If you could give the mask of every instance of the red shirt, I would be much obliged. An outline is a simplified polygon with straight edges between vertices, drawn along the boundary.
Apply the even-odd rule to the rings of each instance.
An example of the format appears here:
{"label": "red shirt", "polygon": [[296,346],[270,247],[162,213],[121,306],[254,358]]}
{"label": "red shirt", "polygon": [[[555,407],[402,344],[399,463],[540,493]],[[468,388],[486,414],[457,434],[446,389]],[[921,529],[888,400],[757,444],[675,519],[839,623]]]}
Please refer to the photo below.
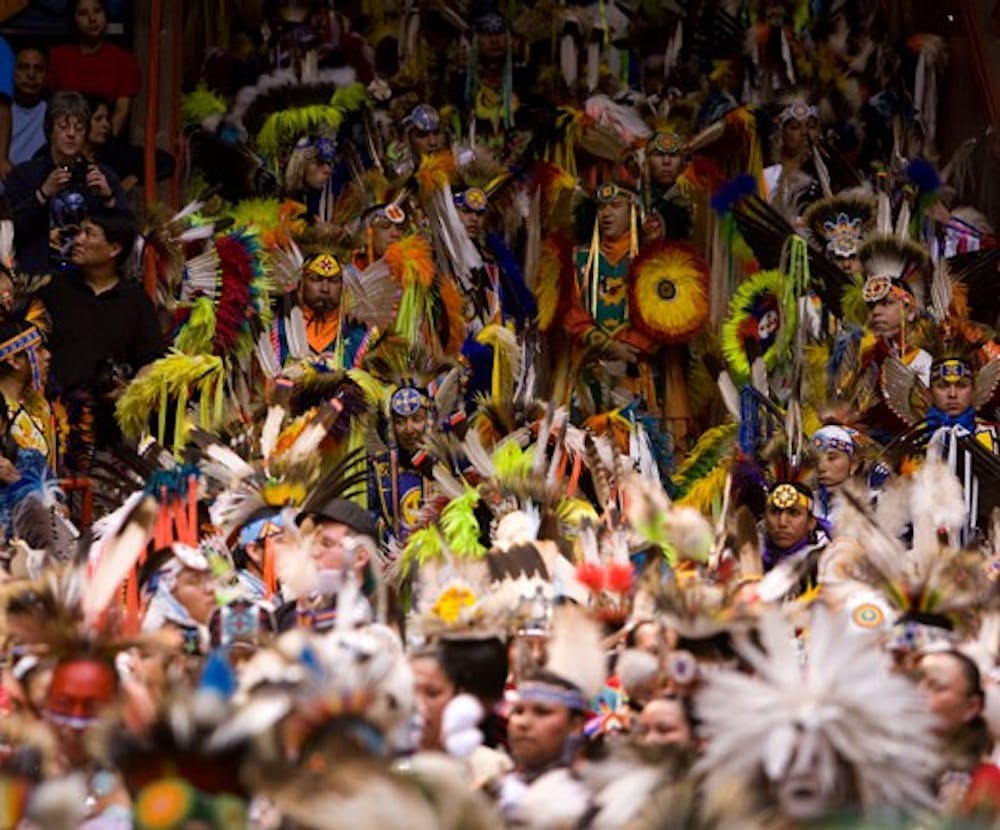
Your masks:
{"label": "red shirt", "polygon": [[1000,815],[1000,769],[993,764],[983,763],[973,770],[970,783],[965,795],[962,805],[962,815],[994,818]]}
{"label": "red shirt", "polygon": [[85,54],[76,44],[66,44],[53,47],[49,59],[48,83],[51,91],[72,91],[105,97],[113,103],[120,98],[132,98],[138,93],[140,85],[140,71],[138,63],[130,52],[112,43],[103,43],[95,53]]}

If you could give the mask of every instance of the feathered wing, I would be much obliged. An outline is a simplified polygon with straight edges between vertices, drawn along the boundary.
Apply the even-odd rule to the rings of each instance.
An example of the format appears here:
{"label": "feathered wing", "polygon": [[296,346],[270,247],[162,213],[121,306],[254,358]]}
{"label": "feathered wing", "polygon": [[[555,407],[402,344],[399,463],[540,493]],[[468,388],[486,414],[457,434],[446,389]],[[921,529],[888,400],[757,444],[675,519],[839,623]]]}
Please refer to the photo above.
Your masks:
{"label": "feathered wing", "polygon": [[378,260],[362,272],[350,267],[344,269],[344,284],[348,302],[350,316],[370,326],[385,330],[394,322],[402,295],[401,286],[393,279],[389,264],[383,260]]}
{"label": "feathered wing", "polygon": [[926,388],[915,371],[911,369],[898,358],[890,354],[883,363],[882,378],[881,384],[884,396],[891,410],[909,426],[913,426],[920,421],[927,406],[919,411],[914,407],[920,405],[920,401],[926,398]]}
{"label": "feathered wing", "polygon": [[987,404],[992,397],[1000,380],[1000,358],[993,358],[980,369],[976,376],[972,404],[977,410]]}

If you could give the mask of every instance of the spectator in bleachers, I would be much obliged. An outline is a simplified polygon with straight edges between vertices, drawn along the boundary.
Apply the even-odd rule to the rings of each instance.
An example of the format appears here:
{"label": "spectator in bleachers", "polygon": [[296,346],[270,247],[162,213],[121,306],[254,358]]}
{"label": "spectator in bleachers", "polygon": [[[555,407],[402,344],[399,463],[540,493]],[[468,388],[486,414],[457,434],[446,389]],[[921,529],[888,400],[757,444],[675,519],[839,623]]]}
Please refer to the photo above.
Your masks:
{"label": "spectator in bleachers", "polygon": [[6,40],[0,36],[0,178],[5,178],[13,166],[9,158],[11,141],[12,125],[12,110],[11,105],[13,97],[14,53]]}
{"label": "spectator in bleachers", "polygon": [[128,51],[106,40],[107,26],[106,8],[103,0],[76,0],[72,7],[72,27],[78,38],[78,42],[54,47],[50,53],[49,82],[52,91],[71,90],[86,94],[100,95],[114,102],[111,119],[113,136],[122,135],[128,122],[131,104],[140,87],[140,69],[135,57]]}
{"label": "spectator in bleachers", "polygon": [[13,83],[12,130],[9,158],[13,166],[31,159],[46,143],[45,131],[47,62],[46,54],[35,45],[20,47],[16,54]]}
{"label": "spectator in bleachers", "polygon": [[64,268],[69,266],[69,250],[83,215],[90,210],[127,206],[126,197],[115,171],[99,162],[90,164],[82,155],[90,122],[90,110],[85,99],[80,94],[62,92],[52,96],[46,117],[46,132],[51,149],[14,168],[7,180],[6,193],[14,216],[15,230],[15,253],[18,269],[28,273],[46,273],[51,267]]}
{"label": "spectator in bleachers", "polygon": [[[144,166],[144,153],[142,147],[128,142],[124,136],[115,137],[112,133],[111,122],[113,103],[99,96],[86,96],[91,109],[91,122],[83,155],[90,161],[101,163],[112,169],[119,176],[124,192],[129,193],[142,182]],[[156,181],[168,178],[173,174],[175,164],[173,156],[157,147],[155,154]]]}

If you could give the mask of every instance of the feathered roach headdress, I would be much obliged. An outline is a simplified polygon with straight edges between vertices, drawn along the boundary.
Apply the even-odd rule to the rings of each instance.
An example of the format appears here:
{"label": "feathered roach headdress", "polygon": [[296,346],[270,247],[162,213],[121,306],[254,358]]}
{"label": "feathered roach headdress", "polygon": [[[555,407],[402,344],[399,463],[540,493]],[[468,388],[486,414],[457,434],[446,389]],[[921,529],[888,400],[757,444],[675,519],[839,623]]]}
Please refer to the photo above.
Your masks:
{"label": "feathered roach headdress", "polygon": [[[173,350],[152,364],[146,373],[132,381],[116,405],[116,416],[124,434],[135,439],[150,429],[149,417],[158,410],[157,441],[178,448],[184,445],[191,417],[204,429],[213,429],[238,413],[247,413],[250,408],[250,360],[259,331],[270,324],[269,283],[258,237],[246,228],[237,228],[205,240],[203,250],[186,261],[184,275],[177,292]],[[167,435],[168,415],[173,415],[172,436]],[[176,402],[172,414],[167,403]]]}
{"label": "feathered roach headdress", "polygon": [[[733,786],[749,792],[760,791],[760,777],[775,785],[801,770],[814,770],[818,801],[827,802],[827,812],[857,806],[862,812],[881,815],[886,808],[914,813],[934,803],[928,786],[938,765],[926,705],[915,686],[902,675],[891,673],[878,646],[866,638],[846,636],[846,621],[818,608],[810,620],[802,657],[795,645],[795,629],[775,614],[765,616],[760,623],[760,645],[751,644],[745,636],[736,635],[736,648],[755,673],[724,670],[713,673],[697,700],[697,710],[710,743],[697,768],[705,775],[708,814],[713,814]],[[731,706],[733,700],[752,701],[745,706]]]}
{"label": "feathered roach headdress", "polygon": [[296,144],[304,137],[314,152],[320,152],[314,141],[333,140],[348,114],[360,108],[368,97],[363,85],[355,82],[351,70],[325,70],[313,79],[297,79],[290,71],[279,71],[258,79],[257,85],[241,90],[226,120],[239,125],[252,137],[256,150],[268,160],[275,172],[283,170]]}
{"label": "feathered roach headdress", "polygon": [[891,206],[887,195],[883,193],[878,195],[875,233],[858,251],[865,278],[863,291],[865,303],[873,304],[892,292],[897,294],[905,304],[910,304],[922,313],[928,306],[931,288],[932,266],[928,252],[918,243],[911,240],[909,227],[910,219],[909,207],[905,200],[893,227]]}
{"label": "feathered roach headdress", "polygon": [[[967,518],[967,508],[962,486],[946,464],[935,455],[928,455],[914,475],[894,479],[873,510],[852,495],[848,495],[838,516],[838,533],[857,542],[864,554],[854,576],[878,589],[889,600],[896,615],[894,648],[905,651],[916,650],[936,639],[952,640],[975,628],[975,620],[996,593],[979,551],[961,549],[960,540]],[[907,548],[899,541],[908,525],[912,525],[913,543]]]}
{"label": "feathered roach headdress", "polygon": [[[289,766],[309,768],[329,762],[322,745],[328,740],[347,739],[341,748],[350,746],[374,760],[388,758],[405,744],[408,722],[415,704],[410,670],[400,640],[390,629],[377,625],[352,628],[354,615],[340,607],[337,627],[324,634],[300,631],[284,633],[271,648],[259,650],[242,668],[230,713],[208,741],[209,748],[219,751],[250,741],[253,745],[248,760],[259,775],[288,774]],[[337,603],[352,601],[342,591]]]}
{"label": "feathered roach headdress", "polygon": [[[581,476],[600,465],[599,452],[609,455],[608,468],[612,465],[610,444],[603,440],[596,441],[565,422],[565,413],[559,410],[541,422],[536,441],[532,445],[527,430],[520,430],[499,442],[491,452],[486,450],[477,430],[467,432],[464,441],[441,453],[433,471],[444,505],[437,505],[436,515],[428,514],[426,525],[411,534],[396,567],[400,578],[405,579],[415,565],[449,556],[473,558],[483,556],[491,545],[508,547],[541,539],[560,540],[573,535],[585,516],[595,523],[598,516],[583,495]],[[603,477],[598,490],[600,499],[610,498],[609,486]],[[553,440],[554,450],[550,455],[549,440]]]}
{"label": "feathered roach headdress", "polygon": [[135,640],[126,639],[139,630],[134,604],[120,604],[123,583],[145,553],[156,516],[155,501],[141,493],[127,505],[111,526],[95,527],[95,539],[87,555],[88,563],[52,564],[36,581],[12,583],[5,588],[2,606],[7,617],[17,614],[27,629],[33,632],[32,639],[45,647],[47,653],[57,660],[69,659],[79,654],[94,655],[111,663],[119,650],[135,645]]}
{"label": "feathered roach headdress", "polygon": [[737,656],[732,643],[733,633],[750,631],[756,622],[760,606],[745,602],[740,589],[756,576],[741,572],[732,559],[717,568],[707,563],[698,564],[692,560],[681,564],[665,574],[661,569],[649,569],[642,590],[651,600],[664,626],[677,633],[678,641],[667,659],[666,672],[679,687],[690,687],[708,677],[704,668],[707,664],[734,660]]}
{"label": "feathered roach headdress", "polygon": [[537,346],[530,331],[512,340],[502,335],[496,340],[506,348],[495,352],[494,360],[506,360],[508,365],[500,367],[499,393],[476,397],[472,427],[478,431],[485,447],[491,448],[501,440],[516,431],[535,423],[546,414],[544,403],[536,397],[536,372],[532,356]]}
{"label": "feathered roach headdress", "polygon": [[477,802],[469,799],[467,783],[445,762],[407,754],[406,766],[394,764],[393,759],[411,746],[414,706],[412,674],[398,638],[385,627],[371,626],[353,631],[336,631],[321,635],[289,632],[267,651],[261,651],[242,668],[232,716],[213,735],[212,744],[220,749],[251,739],[253,748],[245,755],[244,778],[251,791],[266,798],[295,827],[329,830],[347,824],[401,830],[485,830],[492,825]]}

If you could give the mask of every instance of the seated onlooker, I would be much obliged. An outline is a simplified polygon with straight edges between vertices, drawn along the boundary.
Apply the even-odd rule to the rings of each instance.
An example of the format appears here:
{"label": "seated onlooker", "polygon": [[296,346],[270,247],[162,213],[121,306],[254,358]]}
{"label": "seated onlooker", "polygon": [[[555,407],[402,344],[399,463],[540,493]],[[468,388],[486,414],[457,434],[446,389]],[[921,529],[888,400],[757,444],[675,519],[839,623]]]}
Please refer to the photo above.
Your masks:
{"label": "seated onlooker", "polygon": [[78,42],[54,47],[50,52],[49,85],[53,91],[69,90],[102,96],[114,102],[112,117],[112,133],[117,136],[122,134],[127,124],[132,100],[140,89],[140,69],[135,57],[128,51],[106,40],[107,28],[107,17],[104,0],[76,0],[72,5],[72,27],[78,38]]}
{"label": "seated onlooker", "polygon": [[55,93],[49,103],[46,118],[46,132],[51,149],[14,168],[6,182],[6,195],[12,211],[15,225],[15,256],[18,269],[23,272],[36,274],[69,267],[71,248],[82,217],[89,211],[126,206],[126,196],[114,171],[100,162],[88,163],[82,154],[90,121],[90,111],[85,99],[77,93]]}
{"label": "seated onlooker", "polygon": [[[112,132],[111,123],[112,104],[106,99],[99,96],[86,96],[91,109],[91,119],[84,154],[88,160],[99,162],[113,169],[120,179],[124,192],[129,193],[142,181],[144,166],[144,153],[143,148],[127,142],[124,137],[115,137]],[[174,157],[170,154],[158,148],[155,152],[156,181],[171,177],[174,171]]]}
{"label": "seated onlooker", "polygon": [[47,102],[45,97],[47,70],[47,60],[44,52],[35,45],[22,46],[16,53],[13,86],[12,131],[9,159],[14,166],[29,160],[46,144],[45,121]]}
{"label": "seated onlooker", "polygon": [[11,103],[13,99],[14,53],[6,40],[0,36],[0,178],[5,178],[14,166],[9,159],[12,129],[12,112]]}

